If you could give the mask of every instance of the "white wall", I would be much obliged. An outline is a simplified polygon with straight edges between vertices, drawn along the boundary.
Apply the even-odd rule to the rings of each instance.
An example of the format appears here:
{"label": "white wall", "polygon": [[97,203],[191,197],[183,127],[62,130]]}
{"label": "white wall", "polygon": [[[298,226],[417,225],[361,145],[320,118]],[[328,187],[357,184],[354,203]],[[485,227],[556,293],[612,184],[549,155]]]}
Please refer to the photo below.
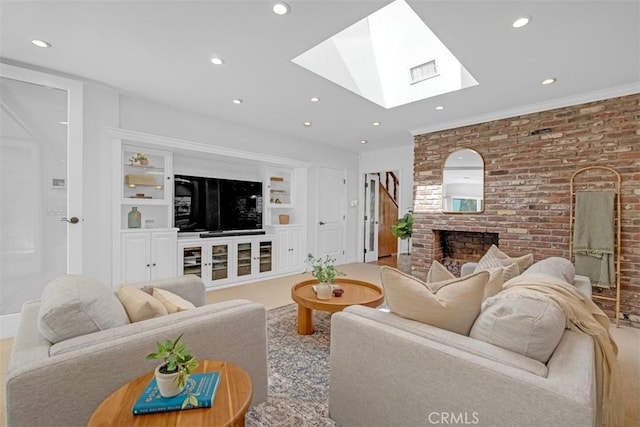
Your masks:
{"label": "white wall", "polygon": [[84,250],[83,267],[83,273],[92,277],[106,284],[113,284],[118,278],[112,279],[112,245],[120,242],[112,242],[112,190],[111,186],[112,168],[117,166],[111,164],[111,139],[106,132],[106,128],[118,126],[119,94],[114,90],[91,84],[84,84],[84,101],[83,154],[84,162],[83,177],[84,183],[83,192],[84,198],[83,207],[84,225],[83,246]]}
{"label": "white wall", "polygon": [[364,174],[371,173],[396,170],[399,171],[400,190],[399,194],[399,216],[404,215],[409,209],[413,209],[413,173],[414,151],[413,144],[390,149],[378,150],[360,154],[360,161],[358,181],[358,208],[356,209],[359,214],[358,216],[357,229],[358,234],[357,241],[357,261],[362,261],[363,257],[364,222],[361,213],[364,200]]}

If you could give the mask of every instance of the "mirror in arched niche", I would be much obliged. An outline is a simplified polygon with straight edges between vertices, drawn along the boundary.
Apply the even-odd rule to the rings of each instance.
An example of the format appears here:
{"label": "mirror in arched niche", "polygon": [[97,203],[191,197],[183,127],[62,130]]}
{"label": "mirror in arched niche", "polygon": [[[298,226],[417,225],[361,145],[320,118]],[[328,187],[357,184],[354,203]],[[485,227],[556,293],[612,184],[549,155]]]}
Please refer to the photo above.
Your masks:
{"label": "mirror in arched niche", "polygon": [[464,149],[453,152],[449,155],[445,163],[443,171],[442,192],[442,208],[443,212],[465,213],[475,213],[484,211],[484,161],[481,155],[477,152],[470,149]]}

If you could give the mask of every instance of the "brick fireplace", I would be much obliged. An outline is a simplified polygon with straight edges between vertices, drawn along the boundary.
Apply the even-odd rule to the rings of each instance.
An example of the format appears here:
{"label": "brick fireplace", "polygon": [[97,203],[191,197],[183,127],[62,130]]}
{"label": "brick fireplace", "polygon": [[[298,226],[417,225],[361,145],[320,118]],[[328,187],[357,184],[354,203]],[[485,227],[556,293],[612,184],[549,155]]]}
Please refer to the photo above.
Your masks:
{"label": "brick fireplace", "polygon": [[448,230],[432,230],[434,237],[433,241],[434,253],[433,259],[437,260],[447,268],[450,272],[459,277],[461,265],[467,262],[477,262],[487,251],[493,244],[498,245],[499,237],[498,233],[494,233]]}
{"label": "brick fireplace", "polygon": [[[442,256],[443,248],[450,250],[449,237],[442,239],[442,232],[461,231],[497,234],[500,249],[512,257],[532,253],[536,262],[552,255],[572,259],[569,253],[570,191],[571,174],[583,167],[601,165],[616,169],[622,177],[621,302],[622,321],[640,327],[640,200],[640,94],[631,95],[418,135],[414,136],[414,223],[412,241],[412,274],[424,279],[432,261]],[[484,212],[469,214],[451,214],[442,211],[442,169],[449,154],[464,147],[476,150],[484,159]],[[452,262],[471,261],[478,255],[454,253]],[[596,301],[612,317],[613,303]]]}

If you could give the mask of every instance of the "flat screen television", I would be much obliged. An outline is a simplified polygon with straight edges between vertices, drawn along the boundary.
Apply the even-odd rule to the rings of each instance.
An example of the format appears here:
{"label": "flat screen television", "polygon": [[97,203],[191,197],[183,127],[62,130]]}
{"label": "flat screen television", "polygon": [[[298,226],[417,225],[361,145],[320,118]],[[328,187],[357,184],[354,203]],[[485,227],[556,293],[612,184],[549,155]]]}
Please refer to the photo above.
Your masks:
{"label": "flat screen television", "polygon": [[262,192],[263,184],[259,182],[181,175],[174,175],[174,225],[182,232],[191,232],[251,230],[262,229],[262,219],[263,205]]}

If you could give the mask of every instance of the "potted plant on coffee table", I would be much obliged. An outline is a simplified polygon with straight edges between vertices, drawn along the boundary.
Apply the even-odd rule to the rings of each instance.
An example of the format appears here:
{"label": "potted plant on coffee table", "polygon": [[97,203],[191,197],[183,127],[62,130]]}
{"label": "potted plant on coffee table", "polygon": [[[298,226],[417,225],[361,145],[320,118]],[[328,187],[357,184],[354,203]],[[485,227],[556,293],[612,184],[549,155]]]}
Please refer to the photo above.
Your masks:
{"label": "potted plant on coffee table", "polygon": [[[156,352],[147,355],[145,359],[160,359],[164,361],[155,370],[155,376],[160,394],[164,397],[172,397],[182,392],[185,386],[190,373],[198,366],[198,361],[192,355],[190,350],[180,341],[183,335],[181,334],[173,341],[169,340],[165,340],[156,344]],[[190,395],[188,395],[184,402],[183,407],[190,403]]]}
{"label": "potted plant on coffee table", "polygon": [[335,282],[337,276],[344,276],[344,273],[336,269],[334,264],[336,260],[328,255],[323,258],[322,257],[316,258],[309,252],[306,259],[307,266],[311,268],[311,275],[317,279],[319,283],[316,287],[316,294],[319,299],[330,299],[333,293],[333,285]]}
{"label": "potted plant on coffee table", "polygon": [[411,266],[410,239],[412,235],[412,231],[413,217],[411,212],[407,212],[403,217],[399,219],[397,223],[391,226],[392,235],[402,240],[407,240],[407,253],[398,253],[398,269],[403,272],[409,274],[411,273]]}

